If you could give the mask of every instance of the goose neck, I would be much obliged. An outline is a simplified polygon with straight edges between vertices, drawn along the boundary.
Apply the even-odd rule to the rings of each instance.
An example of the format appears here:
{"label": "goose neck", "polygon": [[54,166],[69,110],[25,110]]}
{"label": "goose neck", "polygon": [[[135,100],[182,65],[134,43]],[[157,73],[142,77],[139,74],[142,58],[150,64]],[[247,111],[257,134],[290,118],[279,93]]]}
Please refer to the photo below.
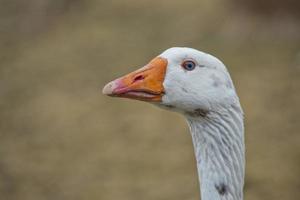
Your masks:
{"label": "goose neck", "polygon": [[194,148],[200,182],[201,200],[243,200],[244,170],[245,166],[244,147],[244,137],[243,114],[240,106],[231,107],[217,112],[209,112],[205,115],[197,116],[187,116],[187,120],[190,127]]}

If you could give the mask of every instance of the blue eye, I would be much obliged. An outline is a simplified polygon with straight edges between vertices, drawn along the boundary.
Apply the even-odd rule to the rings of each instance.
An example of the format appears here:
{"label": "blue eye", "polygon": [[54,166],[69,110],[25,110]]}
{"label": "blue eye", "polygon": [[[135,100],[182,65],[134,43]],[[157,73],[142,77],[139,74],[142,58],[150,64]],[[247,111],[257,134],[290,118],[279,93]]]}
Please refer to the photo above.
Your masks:
{"label": "blue eye", "polygon": [[189,60],[188,60],[186,61],[185,61],[182,63],[182,67],[186,70],[191,71],[195,69],[196,65],[193,61]]}

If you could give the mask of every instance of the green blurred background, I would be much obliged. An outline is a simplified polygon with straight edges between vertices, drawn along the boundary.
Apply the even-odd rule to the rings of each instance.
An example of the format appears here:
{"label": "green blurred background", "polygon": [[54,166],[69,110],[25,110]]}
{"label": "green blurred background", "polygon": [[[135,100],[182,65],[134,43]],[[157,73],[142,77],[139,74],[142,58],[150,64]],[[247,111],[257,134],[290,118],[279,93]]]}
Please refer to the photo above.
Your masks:
{"label": "green blurred background", "polygon": [[300,106],[300,3],[295,0],[284,1],[234,0],[161,0],[114,0],[110,1],[82,0],[0,0],[0,200],[100,200],[181,199],[192,200],[199,199],[198,181],[191,139],[183,117],[141,102],[107,98],[100,93],[105,83],[119,76],[138,68],[167,48],[174,46],[188,46],[208,52],[220,58],[228,66],[238,91],[246,116],[246,131],[247,161],[245,195],[246,200],[260,199],[267,200],[282,199],[287,200],[300,199]]}

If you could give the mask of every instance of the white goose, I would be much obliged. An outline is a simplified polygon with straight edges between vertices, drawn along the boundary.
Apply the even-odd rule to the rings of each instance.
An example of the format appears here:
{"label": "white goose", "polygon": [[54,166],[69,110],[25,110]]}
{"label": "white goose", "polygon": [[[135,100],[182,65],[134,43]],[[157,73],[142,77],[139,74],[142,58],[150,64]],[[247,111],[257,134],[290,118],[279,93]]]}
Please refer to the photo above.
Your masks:
{"label": "white goose", "polygon": [[122,97],[150,102],[163,108],[181,113],[186,117],[191,132],[197,164],[198,173],[201,180],[200,182],[201,200],[243,200],[243,194],[245,161],[244,152],[244,137],[243,112],[237,95],[228,71],[222,62],[213,56],[194,49],[174,47],[165,51],[142,68],[125,76],[108,83],[103,89],[103,93],[110,96]]}

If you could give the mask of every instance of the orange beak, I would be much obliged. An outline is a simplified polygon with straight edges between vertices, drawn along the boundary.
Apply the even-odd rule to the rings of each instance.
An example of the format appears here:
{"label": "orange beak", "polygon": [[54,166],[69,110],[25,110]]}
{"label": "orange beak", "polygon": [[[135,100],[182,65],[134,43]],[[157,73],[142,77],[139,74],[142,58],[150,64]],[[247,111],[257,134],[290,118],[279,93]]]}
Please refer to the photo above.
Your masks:
{"label": "orange beak", "polygon": [[160,57],[156,57],[145,66],[138,70],[128,74],[109,83],[103,88],[103,94],[115,97],[120,97],[152,102],[160,102],[164,93],[163,83],[165,76],[168,63],[166,59]]}

